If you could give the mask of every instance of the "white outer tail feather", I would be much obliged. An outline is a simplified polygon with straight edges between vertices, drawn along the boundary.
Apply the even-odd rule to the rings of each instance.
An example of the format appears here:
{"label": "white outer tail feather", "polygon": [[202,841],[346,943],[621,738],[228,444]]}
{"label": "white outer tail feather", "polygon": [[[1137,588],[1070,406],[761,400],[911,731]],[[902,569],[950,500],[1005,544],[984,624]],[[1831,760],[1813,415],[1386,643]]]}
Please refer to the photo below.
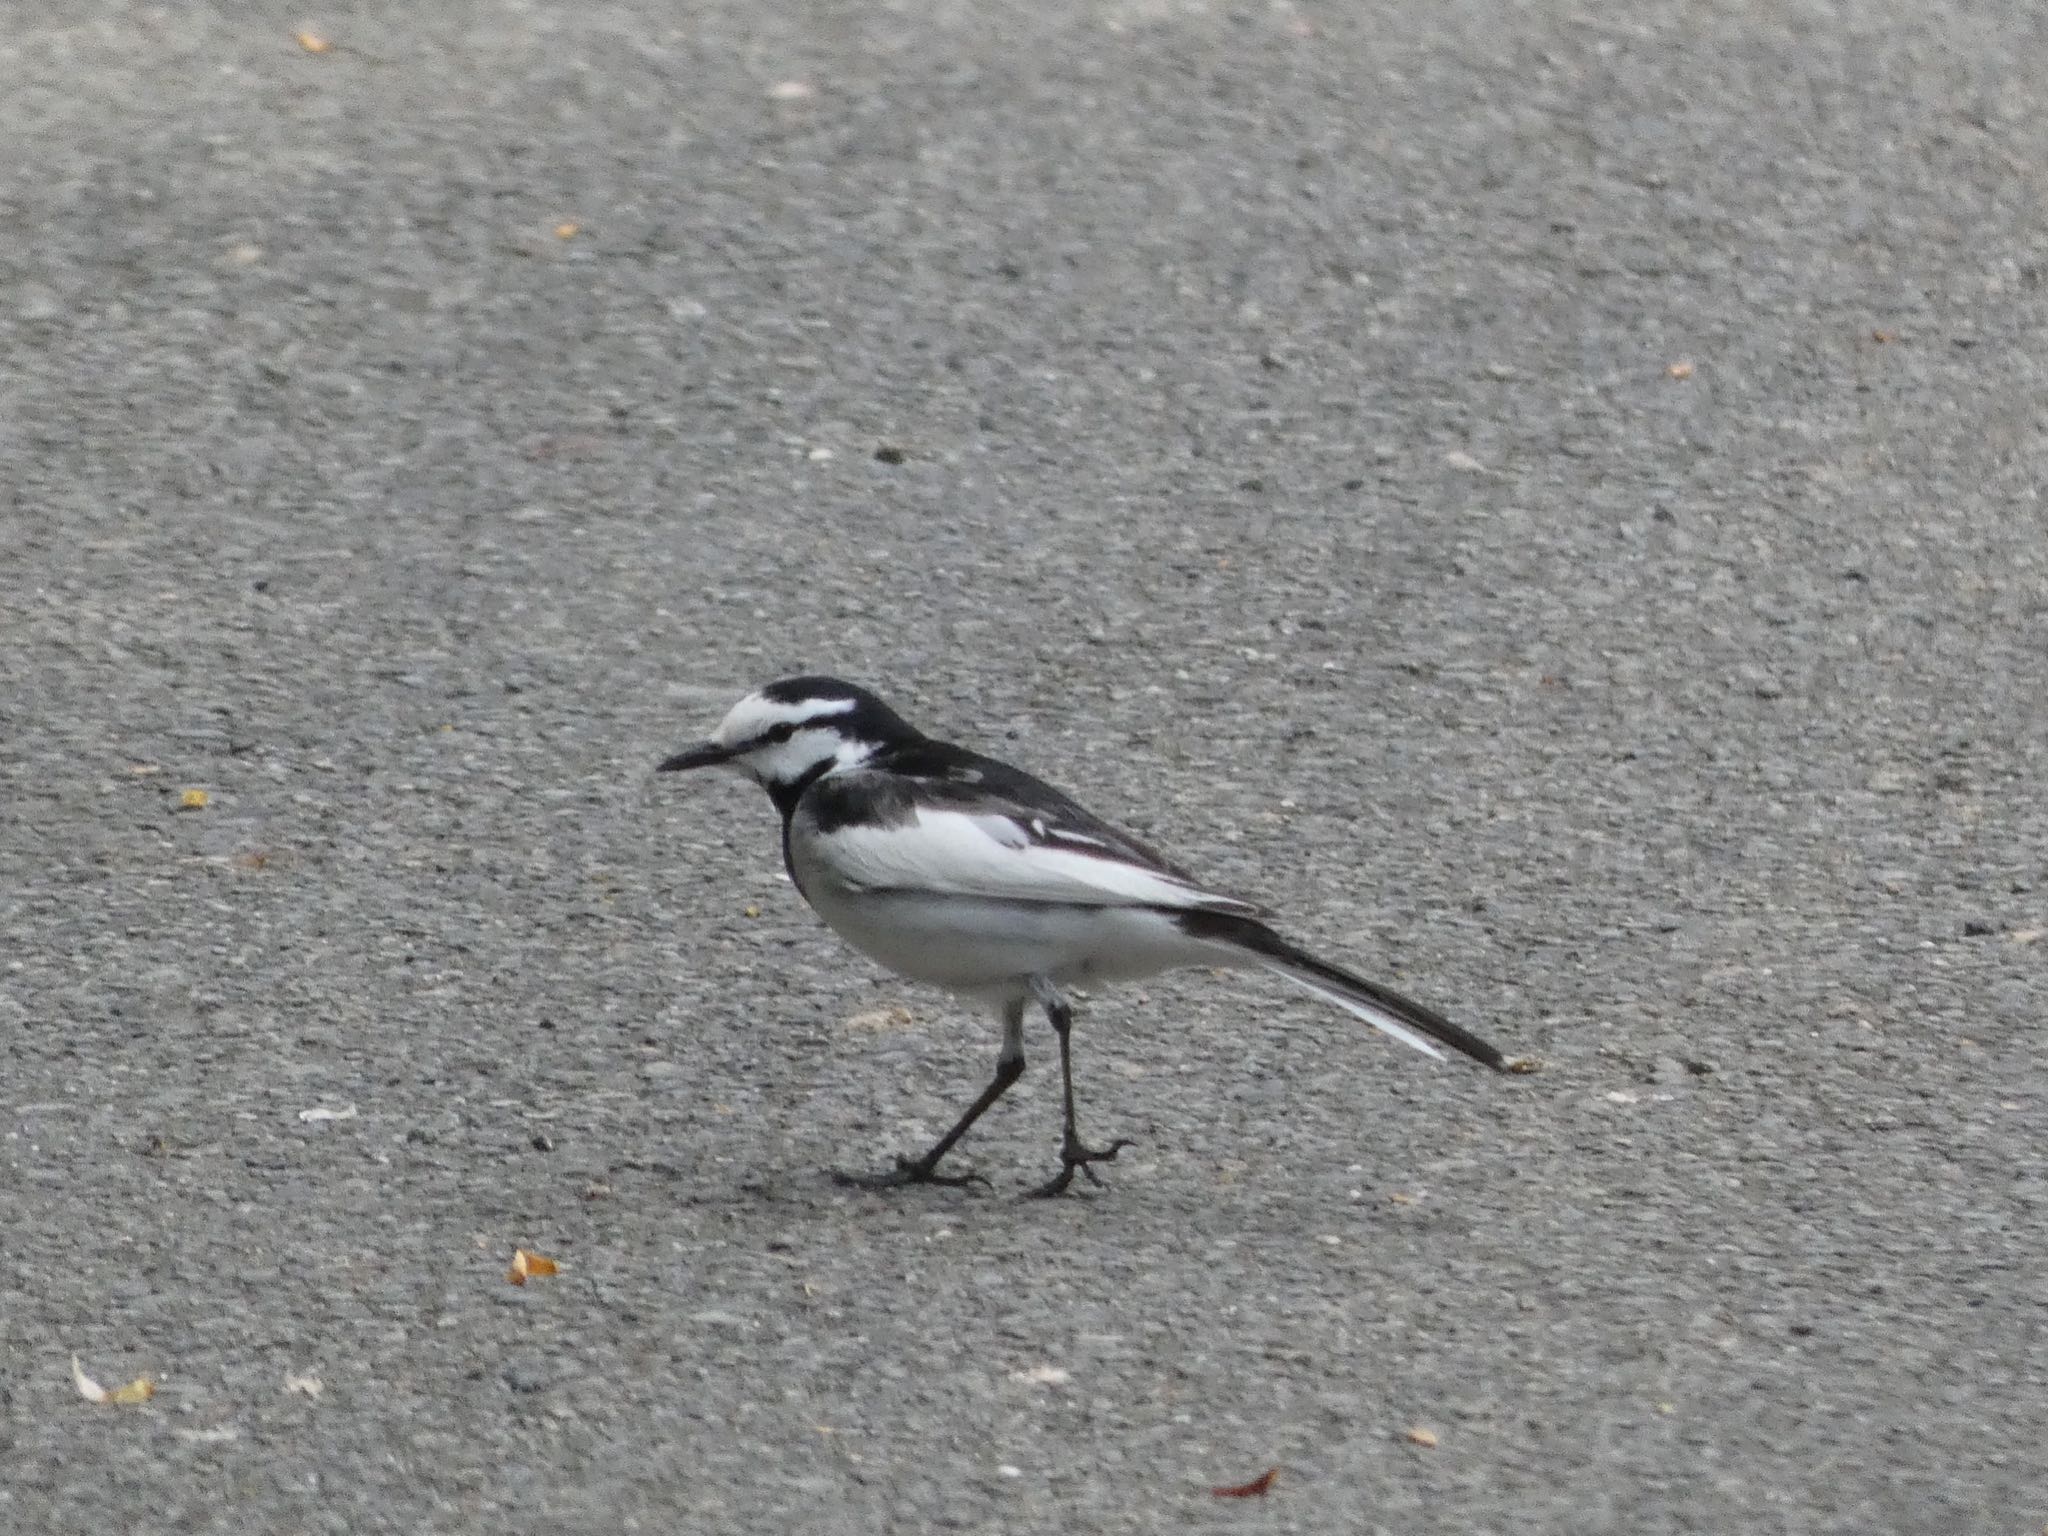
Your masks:
{"label": "white outer tail feather", "polygon": [[1436,1042],[1404,1022],[1382,1006],[1343,992],[1320,979],[1306,975],[1277,960],[1261,958],[1258,963],[1264,968],[1303,989],[1345,1010],[1387,1035],[1430,1057],[1441,1060],[1445,1058],[1445,1052]]}

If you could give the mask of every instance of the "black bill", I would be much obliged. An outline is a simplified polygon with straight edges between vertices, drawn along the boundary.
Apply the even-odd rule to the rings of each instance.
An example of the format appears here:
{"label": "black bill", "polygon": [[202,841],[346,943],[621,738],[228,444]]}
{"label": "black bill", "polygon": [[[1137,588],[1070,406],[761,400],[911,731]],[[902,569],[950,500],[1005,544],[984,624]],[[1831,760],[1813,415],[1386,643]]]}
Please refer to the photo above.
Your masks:
{"label": "black bill", "polygon": [[728,748],[712,742],[706,742],[673,755],[658,765],[657,772],[668,772],[688,770],[719,765],[729,761],[734,754]]}

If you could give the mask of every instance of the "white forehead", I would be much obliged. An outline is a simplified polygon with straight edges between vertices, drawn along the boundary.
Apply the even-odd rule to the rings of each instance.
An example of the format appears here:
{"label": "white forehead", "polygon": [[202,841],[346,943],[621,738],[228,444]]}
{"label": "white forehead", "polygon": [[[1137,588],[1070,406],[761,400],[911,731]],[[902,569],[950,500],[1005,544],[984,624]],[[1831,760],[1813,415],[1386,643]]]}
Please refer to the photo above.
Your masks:
{"label": "white forehead", "polygon": [[802,724],[847,713],[856,708],[856,701],[849,699],[811,698],[788,702],[774,700],[756,692],[740,700],[730,711],[712,737],[720,745],[730,747],[756,738],[775,725],[783,723]]}

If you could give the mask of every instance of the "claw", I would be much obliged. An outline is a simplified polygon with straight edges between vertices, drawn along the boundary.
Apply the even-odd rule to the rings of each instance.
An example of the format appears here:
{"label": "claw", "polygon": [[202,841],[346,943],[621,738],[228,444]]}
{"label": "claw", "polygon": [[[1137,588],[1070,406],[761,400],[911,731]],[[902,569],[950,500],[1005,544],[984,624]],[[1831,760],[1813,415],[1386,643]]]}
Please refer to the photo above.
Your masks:
{"label": "claw", "polygon": [[1097,1188],[1107,1187],[1093,1169],[1092,1163],[1115,1160],[1122,1148],[1136,1144],[1128,1138],[1118,1138],[1106,1149],[1090,1149],[1076,1140],[1068,1140],[1062,1148],[1062,1169],[1052,1179],[1028,1192],[1028,1198],[1051,1198],[1066,1192],[1077,1169]]}

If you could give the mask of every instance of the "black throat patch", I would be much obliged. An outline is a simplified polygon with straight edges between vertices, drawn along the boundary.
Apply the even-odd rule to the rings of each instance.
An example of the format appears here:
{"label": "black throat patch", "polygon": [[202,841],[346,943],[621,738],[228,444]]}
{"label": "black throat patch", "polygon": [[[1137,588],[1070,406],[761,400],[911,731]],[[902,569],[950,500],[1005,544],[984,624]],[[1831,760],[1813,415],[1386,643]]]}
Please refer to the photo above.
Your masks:
{"label": "black throat patch", "polygon": [[816,783],[835,765],[828,759],[815,765],[799,778],[786,784],[769,784],[766,789],[781,818],[782,832],[782,849],[786,871],[801,893],[805,894],[791,855],[791,824],[797,805],[807,790]]}

